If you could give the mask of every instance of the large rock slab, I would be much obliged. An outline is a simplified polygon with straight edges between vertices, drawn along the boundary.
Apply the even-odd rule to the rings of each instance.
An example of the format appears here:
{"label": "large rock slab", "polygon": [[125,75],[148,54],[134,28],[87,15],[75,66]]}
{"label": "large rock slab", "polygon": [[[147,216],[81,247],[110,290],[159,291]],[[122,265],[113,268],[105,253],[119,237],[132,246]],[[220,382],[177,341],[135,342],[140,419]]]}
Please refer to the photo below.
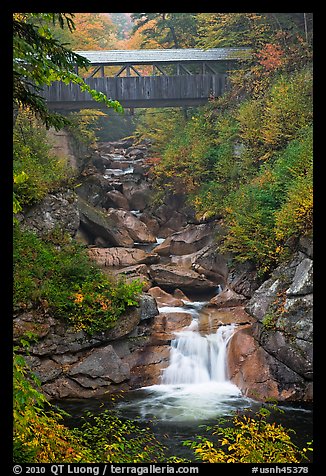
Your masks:
{"label": "large rock slab", "polygon": [[226,307],[219,309],[214,306],[208,306],[201,310],[201,313],[198,330],[203,335],[215,333],[221,325],[226,325],[234,323],[240,325],[244,325],[252,323],[256,321],[245,311],[243,306],[241,306],[226,308]]}
{"label": "large rock slab", "polygon": [[235,263],[229,268],[228,281],[228,285],[237,293],[243,295],[247,298],[251,298],[256,290],[257,290],[262,283],[261,279],[259,279],[257,274],[257,270],[253,263],[249,261],[244,262],[246,263]]}
{"label": "large rock slab", "polygon": [[151,339],[151,343],[160,344],[166,344],[175,338],[175,333],[189,326],[192,321],[192,314],[186,311],[182,312],[171,312],[165,313],[163,312],[156,316],[155,315],[154,322],[152,328]]}
{"label": "large rock slab", "polygon": [[197,225],[193,224],[189,225],[181,231],[173,234],[171,238],[170,249],[171,254],[176,255],[185,255],[193,253],[201,249],[213,241],[214,235],[218,230],[218,225],[214,222],[210,223],[205,223]]}
{"label": "large rock slab", "polygon": [[161,237],[168,236],[172,233],[177,232],[178,232],[184,227],[187,225],[187,217],[183,214],[175,210],[170,213],[168,218],[166,222],[162,225],[161,226],[159,232]]}
{"label": "large rock slab", "polygon": [[246,307],[247,312],[255,318],[256,322],[252,327],[252,334],[260,348],[268,354],[268,364],[273,377],[280,388],[286,388],[290,391],[289,382],[292,382],[293,399],[311,398],[311,387],[313,376],[313,306],[312,283],[312,260],[305,254],[297,251],[290,262],[284,263],[274,270],[270,278],[261,285],[255,292]]}
{"label": "large rock slab", "polygon": [[140,175],[139,179],[135,178],[132,178],[128,181],[124,180],[123,187],[123,194],[127,199],[129,203],[130,210],[138,210],[143,211],[150,202],[151,197],[152,193],[150,185],[147,181],[142,180]]}
{"label": "large rock slab", "polygon": [[124,359],[130,366],[131,369],[130,384],[132,388],[136,388],[158,384],[161,382],[162,371],[168,366],[170,355],[170,345],[158,345],[152,344],[134,352]]}
{"label": "large rock slab", "polygon": [[161,243],[154,248],[153,251],[161,256],[168,256],[171,254],[170,247],[172,237],[170,236],[169,236]]}
{"label": "large rock slab", "polygon": [[117,190],[113,190],[107,192],[103,201],[103,207],[107,209],[112,208],[120,208],[125,210],[129,210],[129,203],[127,199],[122,193]]}
{"label": "large rock slab", "polygon": [[209,279],[224,287],[227,283],[228,273],[227,258],[222,254],[219,251],[215,245],[211,245],[204,249],[199,252],[194,261],[192,268],[197,272],[204,275]]}
{"label": "large rock slab", "polygon": [[105,267],[117,267],[132,266],[140,264],[148,264],[157,263],[159,260],[159,256],[154,253],[148,253],[141,249],[120,247],[102,248],[93,247],[88,250],[88,253],[91,258],[95,260],[98,265]]}
{"label": "large rock slab", "polygon": [[308,388],[305,380],[287,366],[281,362],[277,362],[265,349],[258,344],[252,334],[252,330],[249,326],[245,328],[241,328],[235,332],[228,345],[228,372],[230,380],[237,385],[245,395],[256,400],[265,401],[266,399],[273,398],[279,401],[294,400],[303,400],[308,399]]}
{"label": "large rock slab", "polygon": [[216,284],[195,272],[190,270],[169,265],[162,265],[158,264],[150,266],[150,273],[151,277],[156,284],[161,287],[174,288],[179,288],[184,291],[207,291],[216,288]]}
{"label": "large rock slab", "polygon": [[97,206],[101,207],[106,195],[109,191],[113,190],[113,186],[108,180],[104,178],[103,174],[98,172],[98,170],[92,171],[91,169],[90,173],[82,173],[83,177],[82,182],[76,190],[79,197],[84,200],[88,203],[93,206]]}
{"label": "large rock slab", "polygon": [[124,247],[133,246],[134,241],[130,236],[127,229],[125,227],[121,227],[120,221],[116,219],[114,215],[110,216],[104,211],[94,207],[79,197],[78,204],[80,215],[80,220],[86,231],[95,237],[101,237],[108,242],[108,246],[119,246]]}
{"label": "large rock slab", "polygon": [[149,289],[148,292],[151,296],[155,298],[157,305],[161,307],[164,306],[173,306],[182,307],[184,304],[182,300],[175,297],[161,289],[161,288],[157,286]]}
{"label": "large rock slab", "polygon": [[225,307],[240,306],[245,304],[247,300],[244,296],[237,293],[231,289],[229,288],[225,288],[225,289],[210,300],[210,304],[218,307],[219,308]]}
{"label": "large rock slab", "polygon": [[297,267],[290,287],[287,289],[286,294],[288,296],[300,296],[313,293],[313,261],[309,258],[304,258]]}
{"label": "large rock slab", "polygon": [[107,214],[108,218],[113,221],[120,230],[124,230],[128,233],[132,240],[136,242],[147,243],[156,243],[156,238],[148,228],[145,223],[140,220],[133,214],[126,210],[108,209]]}
{"label": "large rock slab", "polygon": [[130,367],[125,363],[123,363],[116,353],[111,345],[106,345],[108,346],[93,349],[84,359],[71,367],[68,373],[68,375],[82,385],[88,387],[94,388],[98,386],[109,385],[111,382],[119,384],[130,377]]}

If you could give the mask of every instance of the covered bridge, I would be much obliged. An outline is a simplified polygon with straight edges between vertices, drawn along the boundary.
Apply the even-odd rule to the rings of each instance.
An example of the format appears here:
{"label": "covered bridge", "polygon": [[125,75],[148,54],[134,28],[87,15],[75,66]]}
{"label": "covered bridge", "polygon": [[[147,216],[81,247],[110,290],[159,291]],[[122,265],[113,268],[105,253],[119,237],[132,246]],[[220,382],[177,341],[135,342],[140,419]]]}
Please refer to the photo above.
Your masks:
{"label": "covered bridge", "polygon": [[[250,48],[215,48],[206,50],[198,49],[113,50],[99,51],[75,51],[90,61],[92,69],[87,71],[85,80],[90,87],[104,93],[107,97],[119,101],[123,107],[155,107],[178,106],[191,106],[203,104],[211,97],[217,97],[224,93],[227,86],[227,71],[234,68],[238,62],[247,59],[250,55]],[[78,86],[73,84],[66,85],[60,82],[55,82],[51,86],[44,88],[44,95],[50,109],[77,109],[94,107],[99,108],[102,104],[95,102],[87,92],[82,92]]]}

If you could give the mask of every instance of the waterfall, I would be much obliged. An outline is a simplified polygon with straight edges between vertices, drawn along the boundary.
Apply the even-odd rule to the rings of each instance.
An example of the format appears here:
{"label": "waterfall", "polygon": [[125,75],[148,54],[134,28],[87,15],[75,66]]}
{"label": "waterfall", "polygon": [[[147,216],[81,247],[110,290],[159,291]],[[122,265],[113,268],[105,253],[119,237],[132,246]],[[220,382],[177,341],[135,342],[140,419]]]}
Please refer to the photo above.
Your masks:
{"label": "waterfall", "polygon": [[140,396],[127,403],[119,403],[120,408],[138,413],[144,421],[154,417],[156,421],[171,422],[212,421],[211,419],[221,416],[230,415],[236,409],[245,408],[248,404],[248,399],[242,396],[239,388],[228,380],[226,366],[227,346],[234,332],[236,324],[222,325],[215,332],[210,325],[214,323],[208,323],[208,334],[202,335],[199,331],[202,308],[208,303],[205,302],[192,302],[184,301],[184,307],[172,307],[167,306],[159,307],[159,311],[165,314],[188,311],[192,316],[192,320],[189,326],[175,333],[175,337],[171,342],[169,365],[163,370],[160,384],[143,387],[139,390]]}
{"label": "waterfall", "polygon": [[177,333],[175,338],[171,343],[170,365],[163,371],[162,378],[162,384],[194,384],[210,382],[227,382],[226,367],[226,353],[227,345],[234,332],[235,324],[220,326],[215,333],[204,336],[200,335],[197,330],[198,326],[198,321],[195,317],[189,327]]}

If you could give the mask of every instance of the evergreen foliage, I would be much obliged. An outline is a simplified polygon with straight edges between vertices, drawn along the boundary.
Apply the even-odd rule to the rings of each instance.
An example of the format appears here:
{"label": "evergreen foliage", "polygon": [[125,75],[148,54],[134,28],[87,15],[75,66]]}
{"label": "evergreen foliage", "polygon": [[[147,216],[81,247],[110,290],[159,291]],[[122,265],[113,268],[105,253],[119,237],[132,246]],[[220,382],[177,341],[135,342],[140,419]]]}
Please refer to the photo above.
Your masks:
{"label": "evergreen foliage", "polygon": [[52,126],[59,130],[70,122],[62,115],[57,113],[49,112],[45,101],[41,94],[41,90],[44,85],[49,85],[53,82],[60,80],[66,83],[72,82],[79,85],[82,91],[88,91],[94,100],[102,102],[118,111],[124,110],[118,102],[107,98],[103,93],[95,91],[88,86],[83,79],[74,72],[76,66],[87,68],[90,64],[87,59],[75,53],[54,38],[50,26],[59,23],[60,28],[68,27],[71,33],[75,28],[72,14],[64,13],[15,13],[13,17],[13,99],[14,109],[22,108],[31,110],[36,116],[40,118],[47,128]]}

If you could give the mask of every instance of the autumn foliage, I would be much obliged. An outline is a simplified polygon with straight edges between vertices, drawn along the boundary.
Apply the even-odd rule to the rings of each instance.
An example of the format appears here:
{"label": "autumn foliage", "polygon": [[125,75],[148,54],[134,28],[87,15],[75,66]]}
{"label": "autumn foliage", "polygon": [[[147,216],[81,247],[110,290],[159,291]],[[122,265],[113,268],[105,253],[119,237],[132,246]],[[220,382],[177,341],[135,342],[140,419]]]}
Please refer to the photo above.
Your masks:
{"label": "autumn foliage", "polygon": [[272,71],[276,71],[278,69],[283,65],[284,61],[284,52],[279,45],[269,43],[264,46],[264,48],[257,53],[258,63],[264,67],[268,72]]}

